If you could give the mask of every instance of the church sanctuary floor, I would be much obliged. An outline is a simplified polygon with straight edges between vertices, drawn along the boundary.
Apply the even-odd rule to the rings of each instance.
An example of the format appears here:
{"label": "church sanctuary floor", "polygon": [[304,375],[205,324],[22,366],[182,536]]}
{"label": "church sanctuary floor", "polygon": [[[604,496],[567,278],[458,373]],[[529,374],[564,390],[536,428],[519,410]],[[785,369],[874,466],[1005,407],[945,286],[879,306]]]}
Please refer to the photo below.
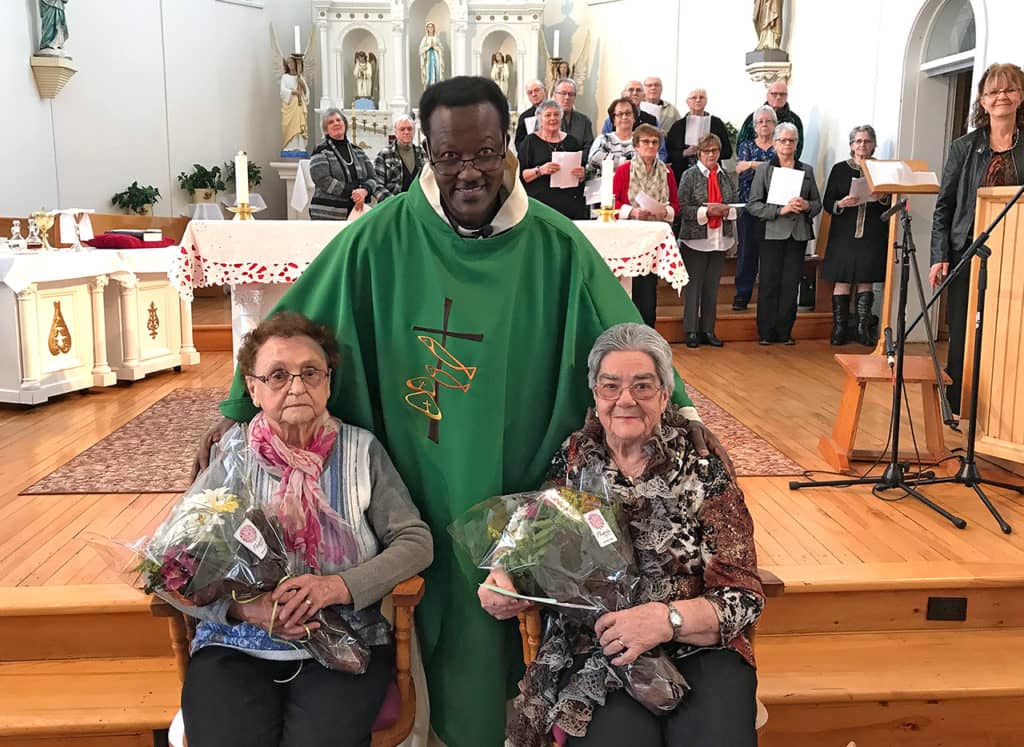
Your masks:
{"label": "church sanctuary floor", "polygon": [[[758,631],[759,694],[770,715],[760,740],[762,747],[844,747],[852,739],[860,746],[964,747],[1020,744],[1024,717],[1024,499],[995,488],[988,492],[1016,532],[1004,536],[972,491],[948,486],[927,488],[926,495],[969,521],[961,531],[913,499],[885,501],[872,495],[870,488],[788,490],[789,477],[744,477],[739,479],[754,521],[759,564],[785,582],[785,593],[771,600]],[[205,353],[198,367],[154,375],[133,384],[68,395],[32,409],[0,405],[0,641],[0,691],[12,693],[55,684],[29,666],[34,660],[59,658],[64,647],[46,642],[42,617],[72,613],[60,607],[96,591],[85,617],[101,615],[101,599],[111,596],[111,611],[147,611],[114,586],[119,580],[83,539],[88,531],[137,538],[156,526],[175,494],[17,495],[24,489],[131,419],[175,388],[227,386],[232,371],[229,353]],[[679,374],[727,411],[806,469],[828,469],[817,450],[818,439],[830,432],[844,378],[831,354],[862,352],[856,347],[832,348],[824,341],[799,342],[795,348],[734,341],[722,349],[674,347]],[[116,669],[124,662],[106,649],[95,672],[125,683],[150,682],[150,699],[125,695],[138,717],[82,726],[83,744],[149,745],[145,729],[175,711],[177,695],[169,646],[154,660],[157,641],[126,658],[134,675]],[[0,704],[0,746],[70,744],[63,741],[23,741],[27,735],[56,740],[60,721],[87,723],[97,695],[82,693],[73,715],[26,716],[39,704],[28,695]],[[891,390],[868,387],[858,447],[885,444]],[[167,625],[136,614],[139,634],[163,636]],[[911,411],[918,439],[924,438],[920,403],[911,392]],[[85,654],[70,652],[66,677],[70,683]],[[996,479],[1020,480],[982,462],[982,471]],[[960,436],[946,429],[947,447],[958,448]],[[48,651],[37,656],[25,652],[33,641]],[[24,636],[26,622],[42,632]]]}

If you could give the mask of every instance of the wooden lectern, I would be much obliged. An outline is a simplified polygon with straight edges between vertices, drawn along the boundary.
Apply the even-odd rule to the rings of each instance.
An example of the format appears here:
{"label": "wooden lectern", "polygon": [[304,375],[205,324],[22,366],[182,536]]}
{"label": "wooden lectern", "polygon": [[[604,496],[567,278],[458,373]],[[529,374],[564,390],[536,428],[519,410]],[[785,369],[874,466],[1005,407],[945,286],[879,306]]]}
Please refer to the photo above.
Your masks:
{"label": "wooden lectern", "polygon": [[[1024,463],[1024,375],[1020,362],[1024,344],[1021,339],[1024,325],[1024,205],[1017,203],[992,233],[986,245],[993,251],[988,263],[988,276],[980,369],[976,451],[982,454],[1011,462],[1019,473]],[[977,284],[980,261],[976,256],[972,262],[961,413],[968,417],[975,331],[973,320],[977,301]],[[975,228],[978,233],[989,225],[1017,192],[1019,187],[992,187],[978,189]]]}
{"label": "wooden lectern", "polygon": [[[849,471],[851,461],[875,461],[882,453],[878,450],[854,448],[866,385],[872,382],[891,384],[892,374],[883,355],[884,342],[880,334],[875,350],[867,355],[835,354],[835,359],[846,373],[846,381],[831,436],[821,438],[817,449],[835,471]],[[945,375],[942,382],[937,381],[929,358],[922,356],[906,356],[904,364],[905,384],[918,384],[921,393],[925,420],[925,447],[921,453],[922,458],[937,462],[949,456],[944,444],[940,403],[943,386],[949,382]],[[873,161],[863,170],[871,191],[893,195],[893,205],[905,194],[933,194],[939,192],[935,174],[930,173],[925,162],[916,160],[901,161]],[[880,329],[891,326],[891,312],[896,283],[896,253],[899,215],[895,214],[890,219],[887,265],[881,310]],[[915,455],[909,451],[899,454],[900,461],[915,461]],[[874,163],[881,166],[873,175],[871,167]],[[1022,423],[1024,423],[1024,405],[1022,405]]]}

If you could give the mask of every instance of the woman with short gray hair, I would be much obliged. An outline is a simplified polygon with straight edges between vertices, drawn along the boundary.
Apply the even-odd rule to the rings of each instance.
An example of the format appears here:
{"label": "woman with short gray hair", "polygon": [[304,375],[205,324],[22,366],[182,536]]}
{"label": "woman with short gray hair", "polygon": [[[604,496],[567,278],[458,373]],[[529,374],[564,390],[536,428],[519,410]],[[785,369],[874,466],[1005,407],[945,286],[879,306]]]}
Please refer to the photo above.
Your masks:
{"label": "woman with short gray hair", "polygon": [[[673,356],[666,340],[646,325],[627,323],[614,326],[597,337],[588,359],[588,376],[595,403],[581,429],[569,436],[552,460],[547,479],[549,485],[578,487],[584,474],[602,476],[622,510],[636,560],[644,575],[634,606],[601,615],[593,625],[580,624],[578,617],[547,610],[543,641],[521,684],[507,727],[506,744],[515,747],[551,744],[551,731],[562,731],[572,746],[601,747],[626,744],[701,747],[755,747],[756,673],[749,635],[763,608],[764,596],[757,570],[752,522],[739,489],[718,458],[701,458],[684,437],[686,421],[670,403]],[[651,714],[625,691],[622,671],[644,653],[665,652],[699,698],[687,697],[681,706],[659,715]],[[478,594],[483,608],[500,620],[516,615],[508,597],[482,587]],[[516,588],[504,570],[494,569],[486,582],[511,591]]]}
{"label": "woman with short gray hair", "polygon": [[325,138],[314,151],[310,161],[310,176],[316,188],[310,206],[310,217],[314,220],[346,220],[352,211],[361,211],[369,198],[378,188],[374,166],[362,150],[347,140],[348,121],[338,108],[330,108],[323,113],[321,123]]}
{"label": "woman with short gray hair", "polygon": [[573,168],[572,173],[579,181],[575,188],[551,188],[551,175],[560,171],[561,165],[553,159],[556,152],[580,152],[583,146],[576,138],[561,131],[563,107],[550,98],[537,105],[535,131],[524,139],[518,149],[518,159],[520,163],[520,174],[528,196],[544,203],[568,218],[578,220],[588,217],[583,195],[583,179],[585,172],[583,166]]}
{"label": "woman with short gray hair", "polygon": [[851,289],[856,287],[855,304],[857,319],[857,338],[863,346],[873,346],[875,342],[873,306],[874,302],[873,283],[885,281],[888,239],[888,224],[881,221],[880,216],[890,205],[891,195],[877,193],[853,195],[853,179],[863,179],[864,162],[872,158],[878,141],[873,127],[867,124],[853,128],[849,135],[850,157],[834,165],[829,175],[823,199],[823,208],[832,216],[821,277],[834,283],[832,299],[833,328],[830,341],[833,346],[846,344],[849,318]]}
{"label": "woman with short gray hair", "polygon": [[[763,224],[765,232],[760,248],[760,279],[758,287],[757,322],[760,344],[767,345],[774,343],[795,344],[792,332],[797,310],[797,293],[802,272],[807,242],[814,238],[813,218],[821,211],[821,201],[812,167],[798,160],[796,154],[800,132],[794,124],[784,122],[775,126],[774,137],[775,155],[767,164],[756,171],[746,209]],[[803,171],[799,193],[782,204],[769,203],[768,198],[774,173],[779,168]]]}

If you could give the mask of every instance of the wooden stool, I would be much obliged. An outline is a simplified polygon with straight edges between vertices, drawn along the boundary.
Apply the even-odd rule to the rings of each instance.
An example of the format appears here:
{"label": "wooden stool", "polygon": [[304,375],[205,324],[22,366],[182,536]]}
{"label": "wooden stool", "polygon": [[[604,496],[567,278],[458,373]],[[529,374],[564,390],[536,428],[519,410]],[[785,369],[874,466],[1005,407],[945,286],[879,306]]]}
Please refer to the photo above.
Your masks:
{"label": "wooden stool", "polygon": [[[870,382],[884,382],[892,384],[893,374],[884,356],[872,354],[863,355],[835,354],[835,359],[846,372],[847,376],[831,438],[821,438],[818,447],[819,451],[835,471],[849,471],[851,461],[875,461],[882,453],[877,450],[853,449],[866,386]],[[950,456],[944,442],[939,397],[943,396],[936,381],[931,359],[924,356],[905,356],[904,373],[905,384],[919,384],[924,408],[925,449],[921,451],[921,460],[936,462]],[[912,451],[902,451],[899,456],[900,461],[915,461],[917,457]],[[950,377],[943,372],[943,384],[950,384]]]}

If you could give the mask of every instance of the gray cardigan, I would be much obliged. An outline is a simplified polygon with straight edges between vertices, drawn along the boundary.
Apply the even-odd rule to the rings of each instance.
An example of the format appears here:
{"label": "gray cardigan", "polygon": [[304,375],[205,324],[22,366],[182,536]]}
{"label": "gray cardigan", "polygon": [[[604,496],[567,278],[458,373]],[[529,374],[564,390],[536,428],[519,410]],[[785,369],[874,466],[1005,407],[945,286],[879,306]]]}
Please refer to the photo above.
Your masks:
{"label": "gray cardigan", "polygon": [[[708,226],[699,224],[697,216],[699,208],[708,203],[708,180],[701,171],[699,165],[694,165],[685,171],[679,180],[678,195],[682,220],[680,225],[679,238],[683,240],[696,240],[707,239]],[[729,176],[719,165],[718,180],[722,195],[722,203],[736,203],[738,191]],[[724,236],[734,236],[734,220],[723,220],[722,228]]]}
{"label": "gray cardigan", "polygon": [[796,162],[795,167],[801,169],[804,173],[800,196],[809,202],[809,209],[804,213],[780,215],[781,206],[767,203],[766,199],[769,191],[772,173],[779,164],[777,157],[756,170],[747,207],[749,213],[765,223],[765,240],[783,240],[791,238],[798,241],[808,241],[814,238],[813,219],[822,209],[821,198],[816,184],[812,166],[799,161]]}

